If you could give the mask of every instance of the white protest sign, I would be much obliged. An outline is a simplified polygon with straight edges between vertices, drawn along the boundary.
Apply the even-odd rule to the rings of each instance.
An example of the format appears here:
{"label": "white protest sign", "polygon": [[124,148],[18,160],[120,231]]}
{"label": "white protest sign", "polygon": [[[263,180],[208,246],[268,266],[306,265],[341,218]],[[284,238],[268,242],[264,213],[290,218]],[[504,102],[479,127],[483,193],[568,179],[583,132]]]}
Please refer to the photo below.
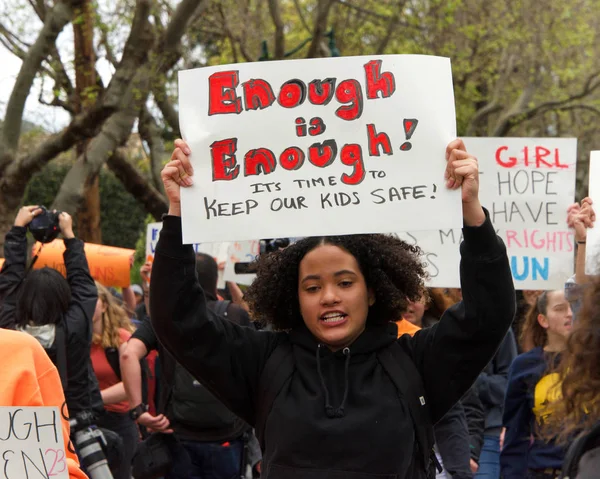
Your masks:
{"label": "white protest sign", "polygon": [[256,276],[255,274],[237,274],[235,271],[235,265],[238,263],[251,263],[257,258],[260,253],[260,241],[255,240],[253,241],[244,241],[232,242],[229,244],[229,248],[227,260],[225,267],[224,277],[225,281],[229,281],[239,283],[239,284],[250,285]]}
{"label": "white protest sign", "polygon": [[586,264],[585,271],[587,275],[600,275],[600,183],[600,151],[593,151],[590,156],[589,175],[589,191],[588,196],[593,200],[593,206],[597,218],[593,228],[588,229],[586,239]]}
{"label": "white protest sign", "polygon": [[[227,261],[229,243],[196,243],[193,246],[196,253],[204,253],[213,256],[219,265]],[[157,222],[147,224],[146,245],[146,261],[153,262],[155,250],[158,242],[160,232],[162,228],[162,222]],[[218,288],[225,288],[225,281],[222,268],[219,272]]]}
{"label": "white protest sign", "polygon": [[461,227],[460,192],[444,189],[445,147],[455,136],[455,114],[450,59],[417,55],[391,55],[263,62],[209,67],[179,72],[180,124],[182,135],[191,148],[194,171],[194,186],[182,189],[183,243],[252,240],[257,238],[387,232],[393,223],[406,230]]}
{"label": "white protest sign", "polygon": [[0,474],[0,479],[69,479],[60,412],[57,407],[0,407],[0,456],[2,463]]}
{"label": "white protest sign", "polygon": [[[516,289],[562,289],[566,280],[574,273],[574,232],[566,226],[567,207],[574,202],[577,139],[549,138],[464,138],[466,150],[478,158],[480,171],[480,198],[482,205],[488,209],[492,222],[507,246],[510,264]],[[435,287],[460,287],[459,274],[459,245],[462,240],[462,230],[441,228],[437,231],[401,233],[400,237],[410,243],[419,245],[426,254],[425,258],[429,265],[430,280],[429,285]]]}

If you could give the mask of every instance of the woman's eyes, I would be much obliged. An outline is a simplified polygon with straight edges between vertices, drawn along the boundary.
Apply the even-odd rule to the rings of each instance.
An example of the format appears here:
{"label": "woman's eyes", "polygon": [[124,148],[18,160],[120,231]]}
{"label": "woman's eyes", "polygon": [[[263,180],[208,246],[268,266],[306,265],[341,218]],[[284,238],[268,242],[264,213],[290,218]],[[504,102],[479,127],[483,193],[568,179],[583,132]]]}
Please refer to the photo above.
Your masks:
{"label": "woman's eyes", "polygon": [[[322,287],[317,285],[311,285],[313,286],[309,286],[305,287],[305,291],[309,293],[313,293],[319,291]],[[353,285],[353,281],[349,280],[343,280],[345,281],[340,281],[337,285],[342,288],[347,288],[352,286]]]}

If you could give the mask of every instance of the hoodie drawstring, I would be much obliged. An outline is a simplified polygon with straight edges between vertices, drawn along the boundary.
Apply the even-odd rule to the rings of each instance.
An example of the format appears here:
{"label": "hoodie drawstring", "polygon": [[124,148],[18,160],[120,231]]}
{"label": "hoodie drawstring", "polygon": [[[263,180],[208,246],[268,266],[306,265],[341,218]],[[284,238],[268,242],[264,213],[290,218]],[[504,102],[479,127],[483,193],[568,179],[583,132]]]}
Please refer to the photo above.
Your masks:
{"label": "hoodie drawstring", "polygon": [[330,399],[329,392],[324,379],[321,368],[320,356],[321,344],[319,344],[316,351],[317,368],[323,391],[325,395],[325,411],[328,418],[342,418],[345,414],[345,406],[349,390],[349,367],[351,356],[350,349],[346,347],[343,351],[344,356],[346,356],[344,377],[345,383],[344,393],[342,401],[339,407],[335,408],[330,404]]}

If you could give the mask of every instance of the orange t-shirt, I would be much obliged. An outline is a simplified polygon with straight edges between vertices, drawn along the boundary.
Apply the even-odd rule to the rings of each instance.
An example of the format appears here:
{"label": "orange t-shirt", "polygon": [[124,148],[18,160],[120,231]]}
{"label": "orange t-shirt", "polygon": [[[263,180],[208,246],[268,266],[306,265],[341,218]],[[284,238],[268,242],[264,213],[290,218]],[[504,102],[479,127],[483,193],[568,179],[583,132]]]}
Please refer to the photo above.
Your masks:
{"label": "orange t-shirt", "polygon": [[[43,348],[36,339],[25,333],[15,331],[0,329],[0,406],[23,406],[33,407],[54,406],[66,412],[65,400],[58,372]],[[66,459],[66,465],[70,479],[87,479],[86,475],[80,470],[78,458],[72,451],[69,438],[70,432],[68,421],[61,416],[61,421]],[[62,460],[55,463],[59,468],[62,464]]]}
{"label": "orange t-shirt", "polygon": [[418,331],[422,329],[417,326],[404,319],[401,320],[396,322],[398,329],[398,337],[400,337],[405,334],[410,334],[408,335],[412,336]]}
{"label": "orange t-shirt", "polygon": [[[120,381],[107,359],[105,351],[100,344],[92,344],[91,351],[91,358],[94,371],[98,380],[100,391],[119,383]],[[105,409],[108,411],[120,413],[127,413],[130,409],[129,404],[126,400],[122,402],[108,405],[105,405]],[[120,340],[121,344],[127,342],[132,334],[124,329],[120,328],[119,331]]]}

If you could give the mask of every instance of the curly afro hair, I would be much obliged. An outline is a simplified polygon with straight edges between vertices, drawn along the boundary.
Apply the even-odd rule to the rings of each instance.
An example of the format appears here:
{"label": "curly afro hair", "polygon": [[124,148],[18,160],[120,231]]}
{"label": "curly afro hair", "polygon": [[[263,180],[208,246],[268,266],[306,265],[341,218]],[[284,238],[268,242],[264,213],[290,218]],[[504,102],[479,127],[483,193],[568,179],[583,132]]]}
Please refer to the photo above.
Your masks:
{"label": "curly afro hair", "polygon": [[424,291],[424,279],[426,275],[424,265],[420,260],[421,251],[417,246],[412,246],[392,235],[374,234],[372,235],[354,235],[305,238],[282,250],[262,255],[257,259],[257,276],[243,297],[249,304],[253,319],[264,324],[271,324],[275,330],[290,330],[302,324],[298,294],[299,270],[301,261],[307,253],[319,246],[325,244],[337,246],[354,256],[366,281],[366,286],[374,291],[375,303],[370,307],[367,324],[380,324],[399,320],[409,301],[419,301]]}

